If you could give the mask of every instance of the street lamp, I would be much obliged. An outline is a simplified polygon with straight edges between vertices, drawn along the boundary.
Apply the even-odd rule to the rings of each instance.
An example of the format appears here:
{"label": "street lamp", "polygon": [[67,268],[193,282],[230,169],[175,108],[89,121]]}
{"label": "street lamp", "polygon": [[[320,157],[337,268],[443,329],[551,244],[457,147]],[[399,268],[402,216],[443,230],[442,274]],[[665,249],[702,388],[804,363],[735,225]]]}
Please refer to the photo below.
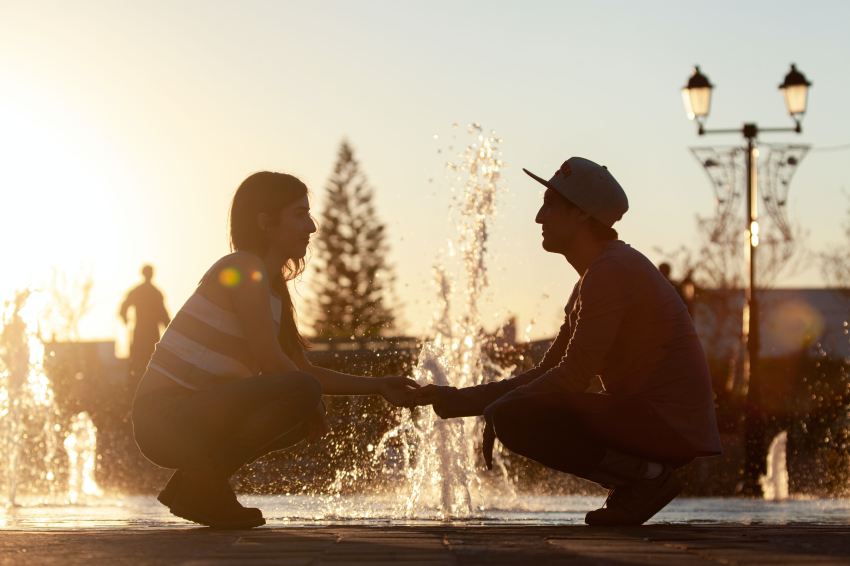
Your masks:
{"label": "street lamp", "polygon": [[801,133],[801,120],[806,111],[808,90],[812,83],[807,80],[804,75],[797,70],[795,65],[791,64],[791,69],[784,79],[783,83],[779,85],[779,89],[783,91],[783,93],[788,111],[791,116],[795,121],[796,125],[795,132]]}
{"label": "street lamp", "polygon": [[704,123],[709,113],[713,86],[697,65],[682,92],[685,109],[689,119],[697,121],[699,135],[710,133],[741,133],[747,141],[746,151],[747,207],[746,212],[747,256],[749,277],[742,323],[747,347],[747,354],[744,366],[744,382],[747,386],[745,435],[747,447],[743,491],[754,495],[762,493],[758,479],[764,465],[762,450],[758,447],[764,442],[764,427],[760,415],[759,404],[756,398],[759,346],[759,312],[756,291],[756,250],[759,243],[757,157],[756,139],[760,132],[802,132],[801,121],[807,106],[808,90],[812,83],[793,65],[779,88],[783,93],[787,109],[795,124],[794,128],[760,128],[754,123],[744,123],[740,129],[704,129]]}
{"label": "street lamp", "polygon": [[711,97],[713,86],[705,75],[702,74],[698,65],[694,69],[693,75],[689,79],[686,85],[682,90],[683,100],[688,118],[697,121],[700,135],[704,133],[703,123],[709,114],[710,108]]}

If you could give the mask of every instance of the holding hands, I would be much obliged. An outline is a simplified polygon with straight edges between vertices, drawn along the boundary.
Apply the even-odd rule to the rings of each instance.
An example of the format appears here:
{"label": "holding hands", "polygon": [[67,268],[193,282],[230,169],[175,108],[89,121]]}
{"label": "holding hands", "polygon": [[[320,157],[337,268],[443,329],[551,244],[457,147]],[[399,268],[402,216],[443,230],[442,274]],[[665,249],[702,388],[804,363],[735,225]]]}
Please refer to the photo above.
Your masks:
{"label": "holding hands", "polygon": [[401,376],[390,376],[386,377],[375,378],[379,380],[377,392],[381,395],[390,403],[395,406],[404,407],[411,407],[420,404],[416,400],[420,386],[413,380],[409,378]]}

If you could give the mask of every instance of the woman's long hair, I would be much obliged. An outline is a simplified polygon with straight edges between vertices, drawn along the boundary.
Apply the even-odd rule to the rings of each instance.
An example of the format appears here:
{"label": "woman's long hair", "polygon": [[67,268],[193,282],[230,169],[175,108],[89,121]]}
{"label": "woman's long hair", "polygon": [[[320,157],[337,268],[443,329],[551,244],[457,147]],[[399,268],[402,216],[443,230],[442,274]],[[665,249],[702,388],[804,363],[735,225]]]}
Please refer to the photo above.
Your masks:
{"label": "woman's long hair", "polygon": [[[297,178],[288,174],[264,171],[251,175],[242,182],[234,195],[230,211],[230,245],[232,251],[249,251],[263,257],[268,249],[267,236],[258,223],[258,215],[262,213],[278,218],[281,210],[306,195],[308,190],[305,184]],[[296,313],[286,282],[302,274],[306,263],[303,258],[289,258],[285,263],[279,276],[269,274],[271,287],[280,295],[283,305],[278,340],[283,350],[289,355],[295,355],[309,344],[299,333],[296,322]]]}

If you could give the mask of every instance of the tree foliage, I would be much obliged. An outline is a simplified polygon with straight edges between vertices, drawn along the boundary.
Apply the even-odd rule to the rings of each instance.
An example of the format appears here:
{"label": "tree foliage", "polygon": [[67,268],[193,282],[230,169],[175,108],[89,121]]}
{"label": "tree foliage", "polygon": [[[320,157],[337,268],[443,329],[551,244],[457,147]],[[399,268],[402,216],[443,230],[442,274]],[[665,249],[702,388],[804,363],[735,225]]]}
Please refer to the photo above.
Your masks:
{"label": "tree foliage", "polygon": [[326,187],[323,209],[319,221],[319,231],[315,242],[317,250],[316,273],[311,310],[315,335],[320,338],[373,338],[386,334],[395,327],[395,317],[389,306],[389,295],[395,278],[387,259],[388,253],[385,225],[379,220],[374,204],[374,193],[361,169],[350,144],[344,140],[340,145],[337,161]]}

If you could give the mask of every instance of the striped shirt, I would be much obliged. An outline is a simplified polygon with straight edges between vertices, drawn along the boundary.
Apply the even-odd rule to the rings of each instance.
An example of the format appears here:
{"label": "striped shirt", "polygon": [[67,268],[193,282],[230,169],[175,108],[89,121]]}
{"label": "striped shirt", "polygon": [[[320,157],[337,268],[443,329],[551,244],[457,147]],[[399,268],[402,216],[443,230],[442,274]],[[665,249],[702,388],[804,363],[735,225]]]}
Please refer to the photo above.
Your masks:
{"label": "striped shirt", "polygon": [[[259,366],[250,349],[238,318],[233,310],[217,305],[204,296],[199,290],[210,276],[218,276],[221,264],[234,254],[230,254],[217,261],[205,274],[199,286],[174,317],[157,345],[148,367],[190,389],[199,390],[235,379],[259,374]],[[270,307],[276,331],[280,328],[282,306],[280,298],[270,293]]]}

